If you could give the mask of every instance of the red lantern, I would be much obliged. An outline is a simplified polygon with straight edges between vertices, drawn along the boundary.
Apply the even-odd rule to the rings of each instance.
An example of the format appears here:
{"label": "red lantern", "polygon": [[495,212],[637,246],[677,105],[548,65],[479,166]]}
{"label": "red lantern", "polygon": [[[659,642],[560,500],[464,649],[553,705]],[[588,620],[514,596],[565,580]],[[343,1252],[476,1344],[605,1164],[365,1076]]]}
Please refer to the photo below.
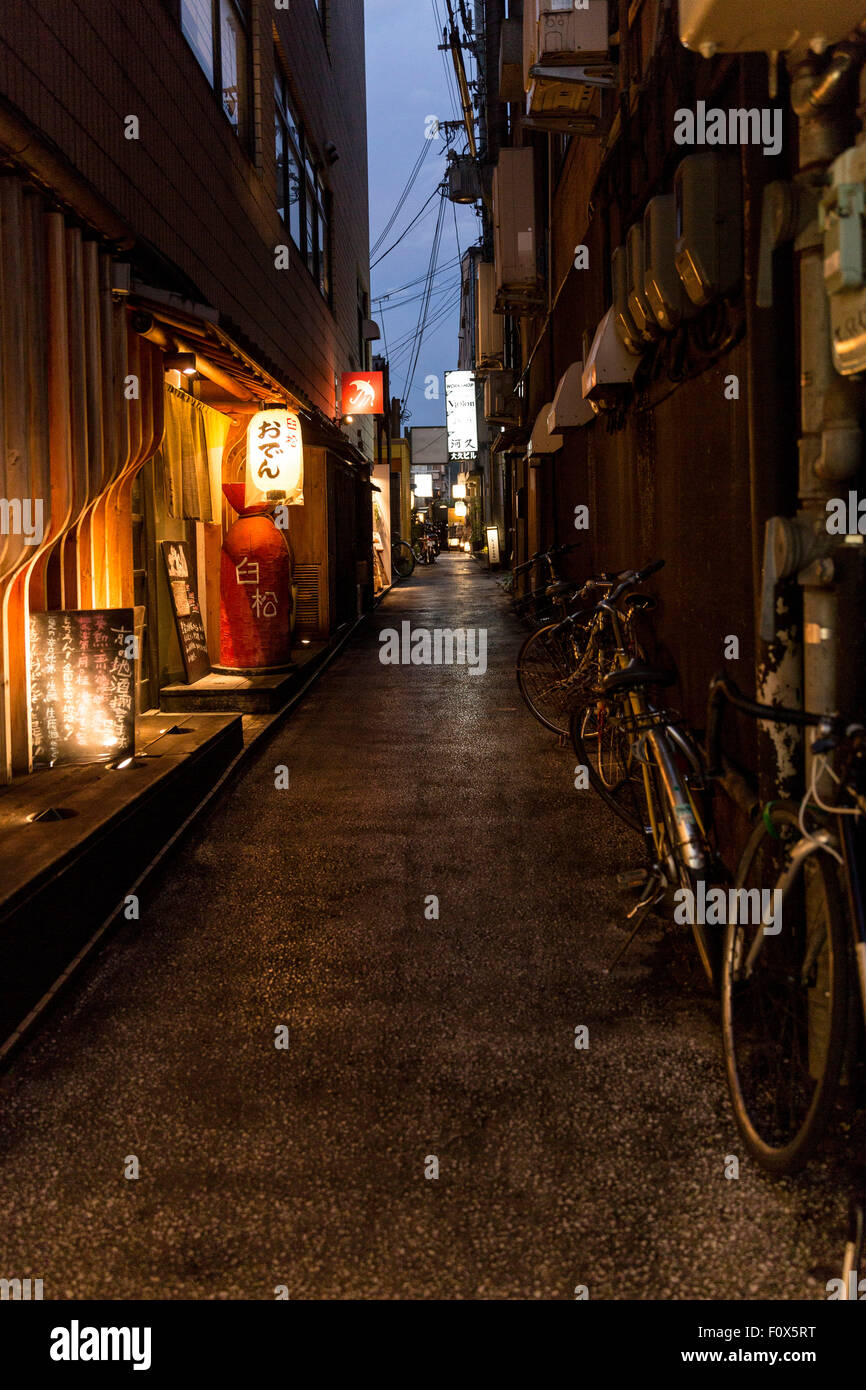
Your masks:
{"label": "red lantern", "polygon": [[223,490],[230,503],[240,514],[227,533],[222,546],[221,568],[220,669],[241,672],[264,672],[283,669],[291,665],[292,559],[287,537],[274,523],[269,502],[244,508],[244,484],[223,484]]}

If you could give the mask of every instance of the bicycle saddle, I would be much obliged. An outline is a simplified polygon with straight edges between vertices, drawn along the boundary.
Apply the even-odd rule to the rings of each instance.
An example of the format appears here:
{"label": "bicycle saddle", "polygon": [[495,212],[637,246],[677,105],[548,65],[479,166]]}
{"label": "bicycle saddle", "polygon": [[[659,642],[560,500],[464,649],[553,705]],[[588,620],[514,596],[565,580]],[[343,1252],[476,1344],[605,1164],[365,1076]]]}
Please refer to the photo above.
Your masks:
{"label": "bicycle saddle", "polygon": [[676,674],[662,668],[646,666],[633,659],[626,668],[607,674],[601,682],[601,689],[605,694],[621,690],[631,689],[646,685],[661,686],[670,686],[676,682]]}
{"label": "bicycle saddle", "polygon": [[557,581],[547,586],[544,590],[544,596],[548,598],[553,598],[566,593],[574,592],[575,585],[568,581]]}
{"label": "bicycle saddle", "polygon": [[657,600],[653,595],[639,594],[631,594],[624,601],[624,607],[629,610],[636,609],[643,612],[652,611],[657,605]]}

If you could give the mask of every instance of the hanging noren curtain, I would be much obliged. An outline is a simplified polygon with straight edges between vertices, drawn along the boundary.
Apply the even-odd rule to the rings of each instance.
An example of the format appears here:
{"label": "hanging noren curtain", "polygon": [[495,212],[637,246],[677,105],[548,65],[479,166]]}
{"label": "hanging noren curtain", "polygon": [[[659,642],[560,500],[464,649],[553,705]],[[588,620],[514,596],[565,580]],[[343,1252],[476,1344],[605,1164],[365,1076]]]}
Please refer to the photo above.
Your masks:
{"label": "hanging noren curtain", "polygon": [[220,520],[221,454],[231,425],[230,418],[166,383],[165,435],[161,451],[162,468],[168,514],[173,518],[214,523]]}

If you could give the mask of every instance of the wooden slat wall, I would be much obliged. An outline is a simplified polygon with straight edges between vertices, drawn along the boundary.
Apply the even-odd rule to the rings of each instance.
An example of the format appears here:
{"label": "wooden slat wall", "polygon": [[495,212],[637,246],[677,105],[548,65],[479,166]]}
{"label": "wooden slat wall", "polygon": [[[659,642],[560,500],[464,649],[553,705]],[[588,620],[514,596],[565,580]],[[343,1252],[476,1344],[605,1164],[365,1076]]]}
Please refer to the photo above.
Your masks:
{"label": "wooden slat wall", "polygon": [[[44,500],[44,535],[40,545],[25,545],[23,536],[0,534],[0,782],[30,768],[28,613],[52,607],[133,606],[131,494],[135,472],[158,449],[163,433],[163,370],[160,350],[128,331],[124,306],[114,301],[110,289],[110,257],[13,176],[0,178],[0,498]],[[130,374],[138,377],[138,398],[127,399],[123,384]]]}

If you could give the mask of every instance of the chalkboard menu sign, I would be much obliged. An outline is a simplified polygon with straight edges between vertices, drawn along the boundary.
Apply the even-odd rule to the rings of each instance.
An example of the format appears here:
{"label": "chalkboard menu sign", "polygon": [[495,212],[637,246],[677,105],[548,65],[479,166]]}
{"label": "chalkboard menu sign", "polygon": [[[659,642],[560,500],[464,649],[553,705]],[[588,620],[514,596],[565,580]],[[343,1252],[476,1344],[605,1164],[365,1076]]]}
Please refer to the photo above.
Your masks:
{"label": "chalkboard menu sign", "polygon": [[135,688],[134,609],[70,610],[30,614],[31,679],[31,741],[34,766],[116,760],[133,755],[135,738],[134,694]]}
{"label": "chalkboard menu sign", "polygon": [[206,638],[197,597],[190,578],[191,572],[189,549],[187,543],[182,541],[162,541],[162,547],[166,565],[179,641],[188,683],[193,683],[208,675],[211,670]]}

